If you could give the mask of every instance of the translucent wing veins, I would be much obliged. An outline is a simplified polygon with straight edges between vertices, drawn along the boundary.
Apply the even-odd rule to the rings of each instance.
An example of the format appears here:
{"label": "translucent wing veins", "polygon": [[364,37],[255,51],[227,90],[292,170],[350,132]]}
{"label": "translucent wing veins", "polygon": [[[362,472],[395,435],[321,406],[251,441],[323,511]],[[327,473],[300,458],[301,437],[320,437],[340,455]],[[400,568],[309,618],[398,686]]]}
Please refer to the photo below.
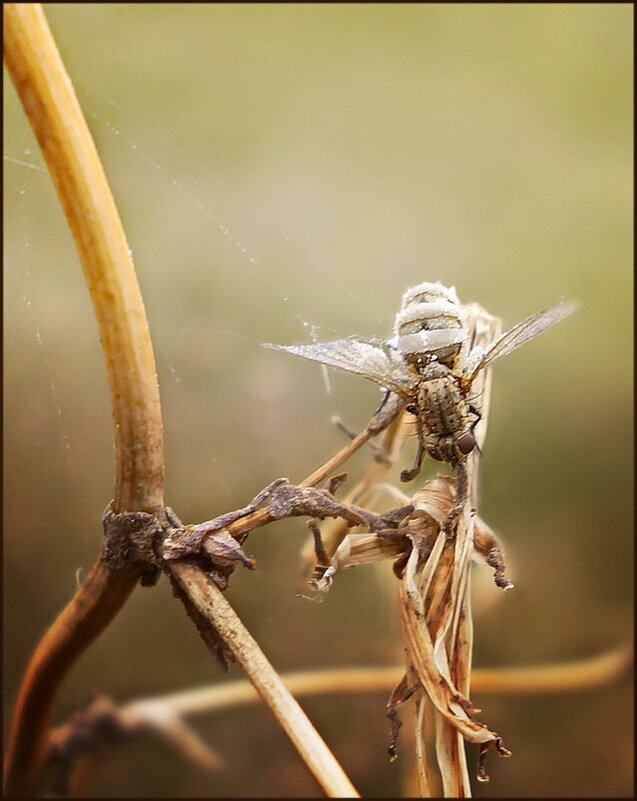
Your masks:
{"label": "translucent wing veins", "polygon": [[576,303],[563,303],[532,315],[511,328],[490,345],[474,367],[468,380],[473,381],[479,371],[488,366],[497,359],[510,353],[518,347],[564,319],[576,309]]}
{"label": "translucent wing veins", "polygon": [[343,339],[329,342],[287,346],[263,343],[263,347],[290,353],[312,361],[362,376],[385,388],[389,389],[404,397],[408,395],[416,380],[416,376],[409,371],[399,355],[394,355],[390,348],[382,348],[372,344],[351,339]]}

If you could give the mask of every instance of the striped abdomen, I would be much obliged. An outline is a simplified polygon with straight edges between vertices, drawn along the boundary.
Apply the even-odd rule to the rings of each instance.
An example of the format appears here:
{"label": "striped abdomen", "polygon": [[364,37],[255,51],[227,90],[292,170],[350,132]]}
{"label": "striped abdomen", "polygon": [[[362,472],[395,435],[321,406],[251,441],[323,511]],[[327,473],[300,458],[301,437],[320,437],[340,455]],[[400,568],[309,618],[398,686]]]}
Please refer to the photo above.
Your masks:
{"label": "striped abdomen", "polygon": [[401,310],[395,318],[394,337],[390,343],[399,350],[407,362],[418,368],[431,361],[432,357],[452,368],[457,362],[462,345],[467,335],[464,318],[464,311],[453,288],[449,289],[438,283],[423,283],[408,290],[403,296]]}

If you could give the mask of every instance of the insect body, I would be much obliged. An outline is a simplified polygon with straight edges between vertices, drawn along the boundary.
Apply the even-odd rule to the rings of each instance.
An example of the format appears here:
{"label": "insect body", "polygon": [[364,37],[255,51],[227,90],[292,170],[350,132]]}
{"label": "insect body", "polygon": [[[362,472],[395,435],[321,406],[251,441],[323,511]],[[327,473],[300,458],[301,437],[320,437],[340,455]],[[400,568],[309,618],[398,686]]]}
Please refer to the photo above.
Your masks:
{"label": "insect body", "polygon": [[480,411],[472,404],[471,387],[479,372],[572,313],[575,304],[563,303],[529,317],[499,337],[485,349],[469,346],[465,308],[459,303],[455,290],[446,288],[438,283],[422,283],[404,293],[401,309],[395,319],[393,338],[385,342],[366,342],[350,339],[315,344],[286,346],[267,344],[265,346],[363,376],[403,399],[407,411],[415,415],[418,438],[418,451],[413,467],[401,473],[401,481],[410,481],[418,475],[424,454],[458,467],[477,446],[473,430],[480,418]]}

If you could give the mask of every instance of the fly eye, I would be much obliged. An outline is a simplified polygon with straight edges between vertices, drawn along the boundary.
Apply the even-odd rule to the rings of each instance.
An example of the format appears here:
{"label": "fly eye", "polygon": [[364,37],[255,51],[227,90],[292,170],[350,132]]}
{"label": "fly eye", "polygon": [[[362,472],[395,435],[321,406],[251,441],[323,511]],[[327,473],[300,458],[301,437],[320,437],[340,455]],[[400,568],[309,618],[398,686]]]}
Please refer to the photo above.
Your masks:
{"label": "fly eye", "polygon": [[414,415],[418,414],[417,413],[417,407],[413,404],[411,404],[406,407],[406,411]]}
{"label": "fly eye", "polygon": [[473,450],[477,443],[472,433],[470,432],[466,432],[459,437],[456,444],[461,453],[468,454]]}

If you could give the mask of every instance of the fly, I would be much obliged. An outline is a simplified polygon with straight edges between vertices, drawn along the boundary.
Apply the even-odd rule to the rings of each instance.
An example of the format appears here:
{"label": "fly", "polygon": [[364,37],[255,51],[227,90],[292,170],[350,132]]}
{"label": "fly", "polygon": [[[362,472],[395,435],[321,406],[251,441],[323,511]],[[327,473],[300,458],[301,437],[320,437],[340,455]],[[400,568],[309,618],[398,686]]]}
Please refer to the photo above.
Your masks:
{"label": "fly", "polygon": [[388,341],[364,342],[352,338],[304,345],[278,345],[264,343],[265,347],[290,353],[321,364],[365,377],[385,389],[401,398],[407,411],[415,416],[418,448],[413,467],[402,471],[400,477],[403,482],[411,481],[419,474],[424,454],[455,467],[460,466],[477,446],[474,430],[481,416],[472,396],[472,386],[478,374],[500,358],[564,319],[574,311],[576,304],[564,302],[526,318],[484,348],[470,345],[466,324],[466,308],[460,304],[454,288],[447,288],[438,283],[425,282],[407,290],[403,296],[401,309],[395,317],[393,337]]}

